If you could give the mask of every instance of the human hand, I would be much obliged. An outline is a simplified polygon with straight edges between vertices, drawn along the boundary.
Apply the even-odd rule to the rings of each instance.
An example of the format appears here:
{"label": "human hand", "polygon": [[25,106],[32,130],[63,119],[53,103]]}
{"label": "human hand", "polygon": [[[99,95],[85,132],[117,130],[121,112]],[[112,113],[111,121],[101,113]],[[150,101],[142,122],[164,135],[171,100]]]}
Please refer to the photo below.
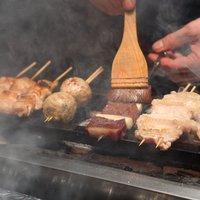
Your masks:
{"label": "human hand", "polygon": [[[200,24],[200,18],[199,18],[189,23],[179,30],[175,32],[170,34],[158,41],[153,44],[152,48],[156,53],[151,53],[147,56],[151,61],[155,61],[158,57],[158,53],[163,51],[167,51],[171,58],[164,57],[160,60],[160,64],[164,69],[171,80],[181,85],[184,85],[190,82],[196,82],[200,80]],[[190,48],[191,53],[189,55],[185,56],[178,52],[172,53],[171,51],[176,49],[188,43]]]}
{"label": "human hand", "polygon": [[129,11],[133,9],[135,5],[136,1],[137,0],[90,0],[91,3],[105,13],[111,15],[124,15],[124,13],[125,11]]}

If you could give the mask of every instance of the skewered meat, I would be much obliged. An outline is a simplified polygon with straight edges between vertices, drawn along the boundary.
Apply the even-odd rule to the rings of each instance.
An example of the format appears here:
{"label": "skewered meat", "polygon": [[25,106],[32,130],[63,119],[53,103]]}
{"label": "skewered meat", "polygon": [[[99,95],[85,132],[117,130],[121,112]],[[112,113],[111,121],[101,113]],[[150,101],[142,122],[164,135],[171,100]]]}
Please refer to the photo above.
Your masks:
{"label": "skewered meat", "polygon": [[0,112],[6,113],[8,114],[12,114],[13,112],[12,107],[13,105],[17,100],[18,95],[14,92],[10,91],[2,91],[4,92],[0,93]]}
{"label": "skewered meat", "polygon": [[13,105],[12,108],[14,116],[16,114],[20,117],[26,116],[30,116],[33,112],[35,108],[36,103],[36,99],[35,95],[24,95],[26,96],[20,95],[17,100]]}
{"label": "skewered meat", "polygon": [[172,142],[176,141],[183,133],[188,133],[197,134],[198,138],[200,135],[199,128],[200,124],[190,119],[194,118],[198,121],[200,114],[200,109],[195,108],[199,108],[200,102],[200,97],[197,93],[191,92],[184,92],[176,93],[172,93],[164,96],[165,97],[161,100],[156,99],[152,101],[151,113],[147,115],[148,114],[141,115],[137,120],[136,124],[138,129],[134,135],[140,139],[145,139],[145,142],[152,142],[157,144],[159,139],[162,138],[162,141],[159,147],[162,150],[166,150],[170,147]]}
{"label": "skewered meat", "polygon": [[43,105],[43,101],[51,94],[53,89],[58,85],[58,82],[54,82],[56,83],[46,80],[39,80],[36,85],[31,87],[24,93],[18,97],[17,102],[14,103],[13,108],[13,113],[18,115],[19,117],[26,116],[30,116],[33,112],[34,110],[38,110],[42,109]]}
{"label": "skewered meat", "polygon": [[192,120],[189,120],[184,118],[176,117],[175,118],[173,114],[143,114],[136,120],[137,129],[135,132],[135,136],[140,139],[145,139],[145,142],[149,143],[153,143],[157,144],[160,138],[162,138],[162,141],[159,146],[160,150],[166,150],[170,148],[172,143],[178,139],[184,133],[182,132],[189,133],[195,133],[199,134],[200,125],[196,122]]}
{"label": "skewered meat", "polygon": [[88,83],[82,79],[77,77],[73,77],[73,78],[66,79],[62,84],[60,90],[61,92],[65,92],[68,93],[74,97],[77,103],[78,108],[79,107],[82,107],[86,105],[90,101],[91,95],[92,94],[91,89]]}
{"label": "skewered meat", "polygon": [[126,131],[127,129],[126,124],[124,119],[118,120],[113,120],[102,117],[95,116],[90,122],[85,129],[87,134],[93,137],[99,138],[99,137],[103,136],[107,138],[109,138],[115,141],[118,141],[123,135]]}
{"label": "skewered meat", "polygon": [[170,102],[162,100],[156,99],[155,99],[152,101],[151,114],[167,114],[169,113],[173,115],[173,117],[181,117],[187,119],[191,119],[192,117],[192,112],[190,108],[184,104],[185,103],[174,101],[176,102]]}
{"label": "skewered meat", "polygon": [[22,78],[15,79],[10,89],[11,90],[19,94],[25,93],[28,89],[29,88],[35,85],[36,83],[36,82],[26,77],[22,77]]}
{"label": "skewered meat", "polygon": [[6,77],[2,76],[4,77],[0,77],[0,92],[5,91],[11,90],[10,89],[10,88],[13,83],[15,79],[11,77]]}
{"label": "skewered meat", "polygon": [[47,97],[43,104],[43,111],[45,118],[49,118],[52,117],[53,119],[53,120],[65,122],[66,123],[72,120],[76,111],[77,107],[77,104],[74,98],[74,97],[67,93],[61,92],[56,92]]}
{"label": "skewered meat", "polygon": [[90,135],[90,136],[99,138],[102,137],[109,138],[115,141],[119,140],[124,134],[126,130],[131,128],[135,122],[137,117],[138,117],[138,109],[135,103],[118,103],[108,102],[106,106],[102,109],[102,114],[97,114],[90,122],[87,126],[85,130],[86,130],[86,134]]}
{"label": "skewered meat", "polygon": [[104,114],[116,115],[121,116],[128,117],[132,119],[133,121],[134,124],[135,122],[138,117],[139,113],[138,109],[136,105],[136,103],[132,102],[134,103],[120,103],[112,102],[108,101],[107,105],[104,107],[101,113]]}

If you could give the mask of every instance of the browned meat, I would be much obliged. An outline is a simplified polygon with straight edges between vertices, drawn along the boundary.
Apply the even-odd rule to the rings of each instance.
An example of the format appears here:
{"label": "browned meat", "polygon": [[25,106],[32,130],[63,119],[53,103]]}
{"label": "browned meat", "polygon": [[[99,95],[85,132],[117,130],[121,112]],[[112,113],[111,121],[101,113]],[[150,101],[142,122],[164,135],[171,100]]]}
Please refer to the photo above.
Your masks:
{"label": "browned meat", "polygon": [[42,79],[44,80],[39,80],[37,83],[37,85],[39,85],[41,89],[46,88],[50,89],[50,91],[53,91],[58,85],[58,81],[51,82],[51,81],[46,80]]}
{"label": "browned meat", "polygon": [[133,121],[134,124],[136,120],[137,119],[139,114],[138,109],[136,105],[136,103],[132,102],[134,103],[117,103],[108,101],[107,105],[103,108],[102,113],[103,114],[108,114],[121,116],[130,117]]}
{"label": "browned meat", "polygon": [[91,89],[88,83],[82,79],[77,77],[71,77],[73,78],[66,79],[62,84],[60,90],[62,92],[68,93],[74,97],[77,103],[78,108],[79,107],[82,107],[86,105],[90,101],[91,95],[92,94]]}
{"label": "browned meat", "polygon": [[18,115],[20,117],[26,116],[30,116],[33,112],[35,108],[36,100],[36,99],[35,95],[24,95],[26,96],[20,95],[17,100],[18,101],[14,103],[12,107],[13,111],[14,116],[15,115]]}
{"label": "browned meat", "polygon": [[76,101],[75,101],[74,97],[67,93],[61,92],[56,92],[47,97],[43,104],[43,111],[45,118],[53,117],[52,118],[54,119],[52,120],[61,121],[65,123],[66,123],[72,120],[76,111],[77,107]]}
{"label": "browned meat", "polygon": [[5,91],[11,90],[10,89],[10,88],[12,85],[14,81],[14,78],[10,77],[6,77],[2,76],[4,77],[0,77],[0,92]]}
{"label": "browned meat", "polygon": [[2,91],[4,92],[0,93],[0,112],[4,113],[11,114],[13,113],[12,108],[13,105],[17,100],[18,95],[14,92],[10,91]]}
{"label": "browned meat", "polygon": [[135,103],[122,103],[108,102],[106,106],[103,109],[101,114],[97,114],[91,121],[86,128],[86,133],[91,136],[97,138],[106,137],[116,141],[122,138],[128,128],[129,130],[135,122],[139,114],[138,109]]}
{"label": "browned meat", "polygon": [[22,77],[22,78],[15,79],[13,84],[12,85],[10,89],[11,90],[19,94],[17,95],[21,95],[20,94],[27,92],[28,88],[35,86],[36,82],[26,77]]}
{"label": "browned meat", "polygon": [[118,120],[111,120],[103,117],[99,117],[95,116],[90,122],[85,129],[87,134],[90,136],[98,138],[104,136],[102,137],[113,139],[111,140],[117,141],[121,138],[126,131],[127,130],[125,121],[124,119]]}

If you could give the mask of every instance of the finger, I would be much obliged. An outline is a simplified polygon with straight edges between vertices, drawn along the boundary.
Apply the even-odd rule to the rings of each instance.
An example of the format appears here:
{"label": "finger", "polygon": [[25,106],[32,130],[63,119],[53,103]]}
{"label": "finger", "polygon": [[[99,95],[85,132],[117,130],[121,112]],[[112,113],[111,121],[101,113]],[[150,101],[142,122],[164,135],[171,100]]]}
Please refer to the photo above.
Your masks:
{"label": "finger", "polygon": [[128,11],[132,10],[135,6],[136,1],[134,0],[123,0],[122,3],[125,10]]}
{"label": "finger", "polygon": [[174,32],[174,33],[169,34],[160,40],[154,43],[152,47],[155,52],[167,51],[176,49],[180,47],[189,42],[190,42],[194,41],[196,36],[194,31],[192,29],[191,23],[188,24],[179,30]]}
{"label": "finger", "polygon": [[90,0],[90,1],[92,4],[103,12],[109,15],[114,15],[123,14],[124,12],[122,9],[121,13],[116,9],[110,1],[106,0],[96,1],[98,0]]}

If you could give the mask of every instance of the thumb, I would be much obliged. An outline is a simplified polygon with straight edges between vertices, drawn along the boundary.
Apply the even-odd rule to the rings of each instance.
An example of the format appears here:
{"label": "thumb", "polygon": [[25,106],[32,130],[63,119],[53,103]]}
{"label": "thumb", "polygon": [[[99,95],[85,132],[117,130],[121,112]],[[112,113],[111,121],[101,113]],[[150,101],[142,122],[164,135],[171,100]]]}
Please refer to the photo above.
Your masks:
{"label": "thumb", "polygon": [[169,34],[163,38],[159,40],[153,44],[152,49],[156,52],[166,51],[170,51],[178,48],[182,46],[187,43],[192,41],[193,37],[192,38],[190,33],[189,35],[188,26],[186,26],[175,32],[170,34]]}
{"label": "thumb", "polygon": [[128,11],[132,10],[135,6],[136,0],[123,0],[122,3],[125,10]]}

